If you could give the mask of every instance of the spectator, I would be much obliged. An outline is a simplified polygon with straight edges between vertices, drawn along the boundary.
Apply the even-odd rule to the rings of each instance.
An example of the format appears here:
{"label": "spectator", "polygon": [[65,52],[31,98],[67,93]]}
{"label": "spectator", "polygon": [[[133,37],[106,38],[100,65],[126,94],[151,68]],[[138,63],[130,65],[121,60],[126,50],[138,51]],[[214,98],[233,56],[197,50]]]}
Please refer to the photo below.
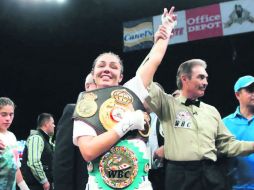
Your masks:
{"label": "spectator", "polygon": [[14,134],[8,130],[10,126],[12,123],[14,116],[14,112],[15,106],[12,100],[6,97],[0,97],[0,189],[3,190],[15,190],[16,188],[16,183],[21,190],[29,190],[28,186],[27,185],[23,179],[20,169],[21,164],[20,164],[18,152],[17,147],[17,142],[16,138]]}
{"label": "spectator", "polygon": [[[74,146],[72,139],[73,121],[72,117],[75,109],[75,104],[67,104],[64,109],[61,117],[57,125],[56,140],[55,150],[54,154],[53,163],[53,172],[54,184],[55,190],[64,190],[62,189],[71,190],[83,190],[85,189],[88,177],[87,168],[87,164],[83,158],[78,148],[79,147]],[[86,91],[94,90],[96,87],[90,72],[86,77],[84,87]]]}
{"label": "spectator", "polygon": [[28,185],[31,190],[53,190],[52,164],[53,158],[54,149],[54,145],[52,144],[51,139],[54,133],[54,129],[55,125],[54,123],[54,119],[52,115],[48,113],[43,113],[38,116],[37,121],[37,130],[28,137],[24,150],[22,162],[23,163],[21,169],[25,179]]}
{"label": "spectator", "polygon": [[[254,141],[254,76],[243,76],[238,79],[234,86],[235,95],[240,105],[237,107],[235,112],[229,115],[222,120],[231,133],[236,136],[236,139],[243,141]],[[228,160],[227,166],[229,166],[228,171],[229,181],[233,181],[234,184],[231,188],[235,190],[254,190],[254,154],[244,157],[240,156],[236,158]]]}

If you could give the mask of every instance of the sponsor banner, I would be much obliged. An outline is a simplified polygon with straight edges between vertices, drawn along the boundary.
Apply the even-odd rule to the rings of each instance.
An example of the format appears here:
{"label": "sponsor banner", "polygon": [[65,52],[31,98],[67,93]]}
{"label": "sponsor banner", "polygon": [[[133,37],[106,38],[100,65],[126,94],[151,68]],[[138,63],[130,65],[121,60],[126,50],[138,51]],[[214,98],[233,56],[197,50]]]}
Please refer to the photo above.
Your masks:
{"label": "sponsor banner", "polygon": [[247,32],[254,31],[254,1],[252,0],[241,0],[243,1],[238,0],[240,1],[235,1],[223,3],[220,3],[221,14],[222,18],[223,28],[223,35],[230,35],[238,33],[242,33]]}
{"label": "sponsor banner", "polygon": [[[173,31],[173,35],[169,42],[170,44],[174,44],[181,43],[188,41],[187,35],[186,24],[186,20],[185,11],[178,11],[177,13],[176,11],[177,19],[177,25],[174,29]],[[158,15],[153,17],[153,25],[154,31],[157,31],[158,28],[161,23],[161,15]]]}
{"label": "sponsor banner", "polygon": [[[233,1],[227,2],[186,10],[176,12],[177,18],[177,25],[173,31],[173,36],[169,43],[174,44],[203,39],[215,37],[224,36],[254,31],[254,0],[237,0]],[[158,28],[161,23],[161,15],[157,15],[152,18],[143,19],[141,20],[128,22],[124,23],[124,51],[128,51],[152,47],[153,43],[153,37],[154,33]]]}
{"label": "sponsor banner", "polygon": [[213,37],[220,36],[223,34],[221,17],[219,4],[214,4],[216,5],[212,5],[204,7],[187,10],[186,11],[186,22],[187,26],[188,38],[189,41],[203,39]]}
{"label": "sponsor banner", "polygon": [[152,21],[152,17],[148,18],[134,21],[125,22],[123,25],[123,30],[124,36],[123,34],[124,45],[123,50],[124,52],[136,50],[141,49],[148,48],[152,47],[153,43],[153,36],[154,34]]}

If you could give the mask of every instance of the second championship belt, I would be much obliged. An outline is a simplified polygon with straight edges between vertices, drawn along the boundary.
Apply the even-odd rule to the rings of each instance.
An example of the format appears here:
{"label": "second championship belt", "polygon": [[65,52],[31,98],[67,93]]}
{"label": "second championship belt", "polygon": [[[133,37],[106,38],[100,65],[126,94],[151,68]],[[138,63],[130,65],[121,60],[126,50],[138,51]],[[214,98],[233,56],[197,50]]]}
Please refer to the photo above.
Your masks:
{"label": "second championship belt", "polygon": [[[100,134],[106,131],[110,130],[115,127],[115,126],[124,116],[125,112],[130,111],[140,110],[145,111],[142,103],[136,95],[130,90],[124,87],[120,86],[113,87],[105,88],[87,92],[82,92],[79,97],[75,110],[74,114],[74,118],[77,118],[83,120],[88,123],[96,130],[97,134]],[[147,138],[149,134],[149,130],[150,128],[148,122],[145,126],[145,130],[138,132],[140,136]],[[136,135],[131,131],[126,134],[135,137]],[[146,113],[144,117],[149,117]]]}

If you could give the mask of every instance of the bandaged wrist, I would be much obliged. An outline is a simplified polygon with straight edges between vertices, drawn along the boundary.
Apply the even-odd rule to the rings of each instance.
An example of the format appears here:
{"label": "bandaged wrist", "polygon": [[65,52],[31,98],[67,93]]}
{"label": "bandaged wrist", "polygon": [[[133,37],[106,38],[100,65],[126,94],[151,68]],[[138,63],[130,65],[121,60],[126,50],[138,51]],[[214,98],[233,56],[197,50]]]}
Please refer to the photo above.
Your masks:
{"label": "bandaged wrist", "polygon": [[170,18],[171,17],[167,16],[162,15],[161,18],[162,26],[163,24],[166,28],[168,34],[169,33],[170,34],[175,26],[177,25],[177,21],[176,20],[172,22],[171,23]]}
{"label": "bandaged wrist", "polygon": [[17,184],[20,189],[21,190],[30,190],[25,181],[24,180],[22,181]]}
{"label": "bandaged wrist", "polygon": [[129,130],[130,129],[130,125],[128,123],[122,122],[120,122],[113,128],[120,138],[124,136]]}

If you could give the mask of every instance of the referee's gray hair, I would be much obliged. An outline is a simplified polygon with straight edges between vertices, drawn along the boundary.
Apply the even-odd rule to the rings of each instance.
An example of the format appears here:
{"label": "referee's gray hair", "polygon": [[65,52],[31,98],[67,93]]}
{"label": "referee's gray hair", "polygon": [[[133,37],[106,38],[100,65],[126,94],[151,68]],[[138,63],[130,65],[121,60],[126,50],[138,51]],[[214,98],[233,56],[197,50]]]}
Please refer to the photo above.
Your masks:
{"label": "referee's gray hair", "polygon": [[94,60],[92,67],[92,71],[93,71],[95,66],[99,59],[100,58],[105,55],[111,55],[115,57],[117,59],[118,59],[119,64],[120,62],[121,68],[121,74],[123,74],[124,68],[123,63],[119,55],[116,54],[112,52],[105,52],[101,54]]}
{"label": "referee's gray hair", "polygon": [[0,97],[0,108],[4,108],[2,107],[9,105],[13,107],[14,108],[15,108],[15,104],[14,103],[10,98],[6,97]]}
{"label": "referee's gray hair", "polygon": [[207,67],[207,65],[205,61],[201,59],[192,59],[187,61],[186,61],[182,63],[181,64],[178,69],[176,78],[176,82],[178,89],[182,89],[182,85],[181,76],[183,75],[187,75],[188,78],[191,79],[192,73],[192,68],[198,65],[204,67],[205,70]]}

